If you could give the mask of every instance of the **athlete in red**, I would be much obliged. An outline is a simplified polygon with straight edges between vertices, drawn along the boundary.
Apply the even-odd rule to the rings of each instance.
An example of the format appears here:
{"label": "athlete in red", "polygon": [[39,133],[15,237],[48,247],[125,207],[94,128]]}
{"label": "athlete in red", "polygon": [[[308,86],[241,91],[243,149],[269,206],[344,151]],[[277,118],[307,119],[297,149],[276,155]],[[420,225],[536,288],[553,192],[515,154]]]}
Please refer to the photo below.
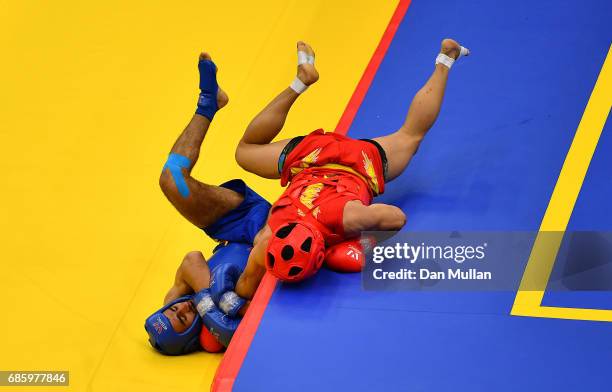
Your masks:
{"label": "athlete in red", "polygon": [[411,104],[404,124],[394,133],[369,140],[357,140],[338,134],[317,130],[303,137],[272,142],[281,130],[291,106],[306,88],[317,81],[319,76],[314,66],[314,52],[310,46],[298,41],[298,72],[294,82],[269,103],[250,123],[236,150],[236,160],[246,170],[266,178],[280,178],[283,186],[288,185],[287,189],[272,207],[267,224],[259,234],[245,270],[236,284],[235,292],[242,297],[251,298],[266,269],[283,281],[299,281],[315,273],[322,264],[326,249],[368,230],[399,230],[405,223],[406,217],[398,207],[384,204],[372,204],[373,197],[383,193],[386,181],[391,181],[403,172],[426,134],[435,121],[440,110],[450,69],[455,60],[469,52],[454,40],[444,39],[442,43],[433,74],[415,96]]}

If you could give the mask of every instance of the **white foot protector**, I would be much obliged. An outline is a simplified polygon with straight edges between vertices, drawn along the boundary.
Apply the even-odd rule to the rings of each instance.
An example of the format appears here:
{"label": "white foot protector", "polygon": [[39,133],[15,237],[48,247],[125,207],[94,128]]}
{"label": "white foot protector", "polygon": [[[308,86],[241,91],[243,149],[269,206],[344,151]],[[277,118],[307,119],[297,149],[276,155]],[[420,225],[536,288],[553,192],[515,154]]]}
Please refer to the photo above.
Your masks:
{"label": "white foot protector", "polygon": [[[303,51],[298,51],[298,66],[302,64],[314,64],[315,58],[314,56],[310,55]],[[299,94],[303,93],[308,87],[296,76],[290,85],[290,88]]]}
{"label": "white foot protector", "polygon": [[[435,65],[436,64],[441,64],[445,66],[450,69],[456,60],[442,53],[439,53],[436,59]],[[460,53],[458,59],[462,57],[463,56],[468,56],[470,53],[469,49],[466,48],[462,46],[460,48]]]}

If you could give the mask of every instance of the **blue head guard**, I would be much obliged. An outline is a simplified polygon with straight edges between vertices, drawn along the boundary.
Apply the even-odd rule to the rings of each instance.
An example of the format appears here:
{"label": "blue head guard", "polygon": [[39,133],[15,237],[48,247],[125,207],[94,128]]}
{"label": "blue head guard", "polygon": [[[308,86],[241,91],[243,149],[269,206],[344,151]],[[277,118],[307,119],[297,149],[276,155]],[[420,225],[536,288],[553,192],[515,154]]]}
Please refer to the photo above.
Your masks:
{"label": "blue head guard", "polygon": [[191,296],[183,296],[167,304],[159,310],[146,319],[144,326],[149,336],[149,342],[154,348],[163,354],[168,355],[181,355],[200,350],[199,336],[203,325],[200,317],[196,316],[192,324],[188,329],[181,333],[177,333],[173,328],[168,318],[162,313],[166,310],[177,303],[191,300]]}

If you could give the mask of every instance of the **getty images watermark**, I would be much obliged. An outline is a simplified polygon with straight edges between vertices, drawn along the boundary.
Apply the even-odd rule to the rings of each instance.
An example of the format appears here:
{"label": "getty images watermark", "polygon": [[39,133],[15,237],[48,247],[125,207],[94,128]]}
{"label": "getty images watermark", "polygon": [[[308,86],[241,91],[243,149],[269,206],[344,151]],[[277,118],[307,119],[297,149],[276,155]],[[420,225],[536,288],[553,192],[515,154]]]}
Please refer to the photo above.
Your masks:
{"label": "getty images watermark", "polygon": [[391,260],[400,260],[413,265],[420,262],[429,261],[448,261],[451,267],[440,271],[437,264],[435,270],[424,264],[418,268],[401,268],[397,271],[386,271],[382,266],[373,270],[373,278],[378,280],[385,279],[404,279],[413,280],[420,279],[424,280],[429,279],[441,280],[448,279],[469,279],[488,280],[492,279],[492,272],[479,270],[478,268],[470,268],[463,270],[452,264],[461,264],[467,261],[481,261],[485,259],[487,245],[486,241],[480,245],[426,245],[424,241],[417,245],[406,242],[391,245],[377,245],[372,248],[372,260],[376,265]]}
{"label": "getty images watermark", "polygon": [[410,290],[477,291],[486,290],[513,291],[518,289],[526,267],[537,239],[537,248],[546,250],[533,263],[548,262],[555,267],[546,279],[535,279],[538,285],[526,286],[524,280],[521,289],[532,290],[612,290],[612,233],[591,232],[473,232],[452,231],[448,232],[401,232],[394,235],[387,232],[375,232],[365,233],[363,238],[374,239],[366,251],[366,262],[362,275],[363,288],[367,290]]}

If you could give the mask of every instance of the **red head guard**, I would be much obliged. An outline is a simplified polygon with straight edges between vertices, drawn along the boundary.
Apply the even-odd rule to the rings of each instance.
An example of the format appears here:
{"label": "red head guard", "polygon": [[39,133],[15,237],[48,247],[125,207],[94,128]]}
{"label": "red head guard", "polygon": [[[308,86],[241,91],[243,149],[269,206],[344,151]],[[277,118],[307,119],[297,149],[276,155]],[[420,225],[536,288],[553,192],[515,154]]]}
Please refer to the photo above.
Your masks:
{"label": "red head guard", "polygon": [[266,256],[266,267],[272,274],[282,281],[295,282],[303,280],[311,276],[319,270],[323,262],[325,254],[325,243],[322,233],[313,225],[305,220],[298,222],[289,222],[278,227],[274,232],[267,247]]}

